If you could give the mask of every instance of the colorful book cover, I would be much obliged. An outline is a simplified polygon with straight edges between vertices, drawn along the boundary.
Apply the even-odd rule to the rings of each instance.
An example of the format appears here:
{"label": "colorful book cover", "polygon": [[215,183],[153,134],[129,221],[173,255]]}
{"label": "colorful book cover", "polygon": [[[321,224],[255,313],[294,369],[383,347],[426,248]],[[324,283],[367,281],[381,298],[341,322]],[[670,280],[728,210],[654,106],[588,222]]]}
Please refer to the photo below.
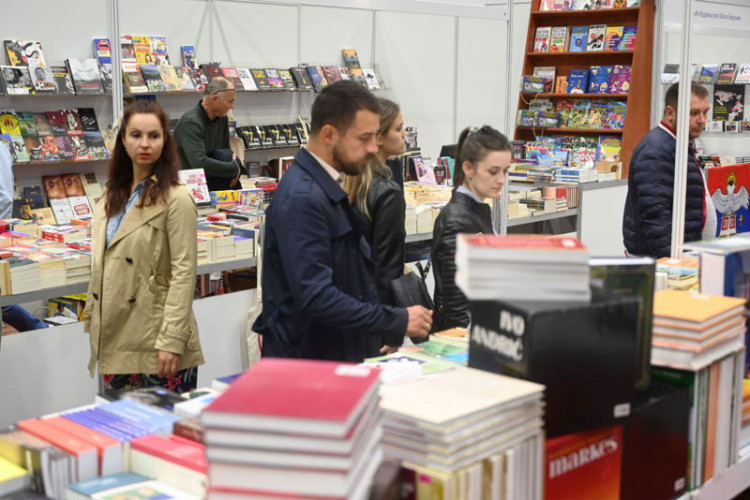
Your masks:
{"label": "colorful book cover", "polygon": [[609,135],[600,135],[598,139],[598,144],[597,148],[596,161],[607,161],[616,162],[620,161],[620,154],[622,146],[622,141],[620,137]]}
{"label": "colorful book cover", "polygon": [[295,67],[289,69],[296,83],[296,86],[301,89],[313,89],[313,84],[306,69],[301,67]]}
{"label": "colorful book cover", "polygon": [[359,69],[361,68],[356,49],[342,49],[342,54],[346,67],[350,69],[354,68],[355,69]]}
{"label": "colorful book cover", "polygon": [[628,25],[624,26],[621,40],[619,50],[623,51],[624,50],[630,51],[635,50],[636,39],[637,31],[637,25]]}
{"label": "colorful book cover", "polygon": [[241,68],[236,68],[237,74],[242,85],[239,87],[247,91],[257,91],[258,88],[253,78],[249,68]]}
{"label": "colorful book cover", "polygon": [[93,48],[94,56],[98,63],[101,64],[105,63],[112,64],[111,44],[109,38],[94,38],[93,41]]}
{"label": "colorful book cover", "polygon": [[610,84],[609,93],[614,94],[627,94],[629,91],[631,76],[631,65],[615,65],[612,70],[612,74],[610,78]]}
{"label": "colorful book cover", "polygon": [[151,52],[154,57],[154,64],[159,65],[167,65],[171,64],[169,59],[167,45],[166,41],[166,37],[162,36],[150,36],[149,39],[151,48]]}
{"label": "colorful book cover", "polygon": [[603,128],[619,130],[624,128],[625,124],[627,109],[627,104],[622,101],[608,101],[607,106],[606,113],[603,124]]}
{"label": "colorful book cover", "polygon": [[269,88],[274,89],[284,89],[284,84],[283,80],[280,76],[277,69],[273,68],[266,68],[265,71],[267,78]]}
{"label": "colorful book cover", "polygon": [[556,79],[554,93],[559,94],[563,94],[567,93],[568,87],[568,76],[557,76]]}
{"label": "colorful book cover", "polygon": [[195,54],[195,48],[192,46],[181,46],[180,49],[183,61],[183,66],[187,67],[192,70],[194,70],[197,68],[197,64]]}
{"label": "colorful book cover", "polygon": [[123,65],[128,64],[137,64],[133,42],[131,36],[127,35],[121,35],[120,38],[121,58],[121,62]]}
{"label": "colorful book cover", "polygon": [[194,84],[190,76],[190,72],[189,68],[183,67],[175,67],[174,70],[178,80],[181,86],[182,90],[192,91],[196,90]]}
{"label": "colorful book cover", "polygon": [[698,82],[702,84],[713,84],[716,80],[718,69],[718,64],[704,64],[701,69],[700,73],[698,77]]}
{"label": "colorful book cover", "polygon": [[252,76],[255,81],[256,85],[259,90],[263,90],[270,89],[270,86],[267,73],[265,69],[250,69]]}
{"label": "colorful book cover", "polygon": [[551,80],[547,79],[547,78],[524,75],[522,78],[522,92],[532,93],[536,93],[549,92],[551,89]]}
{"label": "colorful book cover", "polygon": [[716,80],[716,85],[728,85],[733,84],[737,66],[736,63],[724,63],[720,66]]}
{"label": "colorful book cover", "polygon": [[[288,69],[277,69],[278,75],[282,79],[285,89],[292,90],[297,88],[291,73]],[[348,69],[349,68],[343,68]]]}
{"label": "colorful book cover", "polygon": [[619,51],[624,32],[624,26],[608,26],[606,29],[606,34],[605,36],[606,42],[605,51]]}
{"label": "colorful book cover", "polygon": [[167,90],[164,82],[161,77],[159,69],[155,64],[141,64],[140,69],[149,91],[152,92],[162,92]]}
{"label": "colorful book cover", "polygon": [[610,92],[611,78],[613,71],[613,66],[607,65],[602,66],[592,66],[590,69],[590,75],[589,80],[588,93],[606,93]]}
{"label": "colorful book cover", "polygon": [[556,26],[551,28],[551,32],[549,46],[549,52],[565,52],[567,48],[568,36],[568,26]]}
{"label": "colorful book cover", "polygon": [[713,111],[713,121],[739,121],[743,119],[744,109],[745,85],[722,85],[716,84],[714,88]]}
{"label": "colorful book cover", "polygon": [[591,100],[584,99],[574,101],[573,106],[568,119],[568,127],[575,129],[584,129],[588,128],[589,118],[589,114],[591,110]]}
{"label": "colorful book cover", "polygon": [[587,48],[587,44],[589,28],[588,26],[573,26],[571,32],[571,37],[568,52],[584,52]]}
{"label": "colorful book cover", "polygon": [[605,47],[605,40],[606,30],[607,26],[603,24],[598,24],[589,26],[589,31],[586,51],[603,51]]}
{"label": "colorful book cover", "polygon": [[598,99],[593,99],[591,103],[589,112],[587,116],[586,126],[582,128],[594,129],[595,130],[604,128],[605,117],[607,112],[607,105],[609,101]]}
{"label": "colorful book cover", "polygon": [[189,70],[189,75],[195,89],[200,92],[203,92],[207,86],[209,82],[202,69],[201,68]]}
{"label": "colorful book cover", "polygon": [[739,67],[736,75],[734,83],[737,84],[750,84],[750,63],[742,63]]}
{"label": "colorful book cover", "polygon": [[533,50],[533,52],[537,53],[542,52],[549,52],[549,47],[552,27],[539,27],[536,29]]}
{"label": "colorful book cover", "polygon": [[233,67],[222,67],[221,71],[224,77],[230,81],[234,85],[235,89],[243,89],[243,84],[239,76],[237,69]]}
{"label": "colorful book cover", "polygon": [[12,40],[5,40],[4,43],[9,62],[13,66],[28,66],[32,60],[41,67],[46,65],[41,45],[41,43],[36,41]]}
{"label": "colorful book cover", "polygon": [[167,91],[179,91],[183,90],[183,87],[181,79],[178,76],[173,66],[166,64],[157,66],[161,77],[163,81]]}
{"label": "colorful book cover", "polygon": [[209,82],[214,78],[223,76],[221,70],[220,63],[204,63],[198,67],[203,70],[204,75],[205,75]]}
{"label": "colorful book cover", "polygon": [[569,71],[568,80],[568,93],[586,93],[588,89],[589,71],[588,69],[573,69]]}

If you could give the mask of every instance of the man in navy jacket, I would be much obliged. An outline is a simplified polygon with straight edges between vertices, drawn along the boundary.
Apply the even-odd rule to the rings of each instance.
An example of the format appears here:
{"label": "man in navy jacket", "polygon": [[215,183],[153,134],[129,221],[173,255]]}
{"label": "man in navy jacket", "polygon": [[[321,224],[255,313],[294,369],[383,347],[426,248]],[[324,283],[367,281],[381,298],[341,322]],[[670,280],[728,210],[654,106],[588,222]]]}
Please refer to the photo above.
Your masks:
{"label": "man in navy jacket", "polygon": [[[666,91],[664,117],[658,126],[645,135],[634,151],[631,159],[623,226],[623,236],[627,252],[632,255],[660,258],[671,254],[671,243],[676,145],[676,135],[678,84],[674,84]],[[685,242],[714,237],[716,229],[716,214],[706,187],[704,176],[695,157],[691,142],[687,166],[684,236]],[[705,126],[707,114],[710,108],[709,96],[706,87],[691,81],[691,95],[689,137],[691,141],[699,137]]]}
{"label": "man in navy jacket", "polygon": [[375,97],[367,90],[352,81],[339,81],[325,88],[318,96],[312,109],[310,138],[306,148],[300,150],[280,184],[266,213],[266,229],[263,244],[263,311],[252,328],[263,337],[263,356],[362,362],[364,358],[390,351],[389,346],[400,345],[404,335],[425,337],[431,328],[432,312],[420,306],[403,309],[380,305],[374,282],[370,248],[363,236],[363,222],[354,212],[341,185],[341,173],[355,175],[361,173],[367,160],[377,152],[376,138],[379,122],[379,106]]}

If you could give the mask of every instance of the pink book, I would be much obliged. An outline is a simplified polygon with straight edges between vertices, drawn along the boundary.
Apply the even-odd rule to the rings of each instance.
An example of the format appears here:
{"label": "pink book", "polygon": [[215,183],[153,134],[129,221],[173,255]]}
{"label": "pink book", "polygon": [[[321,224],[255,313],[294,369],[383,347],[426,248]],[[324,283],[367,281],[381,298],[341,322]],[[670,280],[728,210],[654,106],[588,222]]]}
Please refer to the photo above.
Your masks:
{"label": "pink book", "polygon": [[185,440],[173,440],[157,434],[153,434],[134,439],[131,443],[131,449],[142,452],[203,474],[207,474],[208,463],[205,457],[204,447],[198,443],[191,442],[186,444]]}

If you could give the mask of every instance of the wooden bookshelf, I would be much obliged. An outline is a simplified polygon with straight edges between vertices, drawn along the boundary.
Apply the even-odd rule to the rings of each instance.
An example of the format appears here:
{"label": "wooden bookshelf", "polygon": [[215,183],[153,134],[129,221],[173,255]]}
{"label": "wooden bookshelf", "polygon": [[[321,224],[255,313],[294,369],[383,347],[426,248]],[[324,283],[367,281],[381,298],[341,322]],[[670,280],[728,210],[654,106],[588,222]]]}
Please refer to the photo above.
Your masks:
{"label": "wooden bookshelf", "polygon": [[[556,66],[556,76],[567,76],[572,69],[588,69],[594,65],[631,64],[631,76],[629,94],[589,94],[519,93],[518,110],[528,109],[528,103],[532,98],[598,99],[619,100],[627,102],[627,112],[625,126],[622,130],[606,130],[526,127],[516,126],[514,139],[530,141],[537,136],[546,134],[563,135],[589,135],[594,137],[609,134],[620,134],[622,138],[621,158],[623,165],[623,178],[628,176],[631,152],[650,128],[652,61],[655,0],[642,0],[640,7],[573,11],[539,11],[541,0],[532,0],[522,75],[532,75],[535,66]],[[538,27],[567,26],[569,39],[573,26],[603,24],[614,26],[637,25],[635,51],[613,51],[538,53],[533,52],[535,34]]]}

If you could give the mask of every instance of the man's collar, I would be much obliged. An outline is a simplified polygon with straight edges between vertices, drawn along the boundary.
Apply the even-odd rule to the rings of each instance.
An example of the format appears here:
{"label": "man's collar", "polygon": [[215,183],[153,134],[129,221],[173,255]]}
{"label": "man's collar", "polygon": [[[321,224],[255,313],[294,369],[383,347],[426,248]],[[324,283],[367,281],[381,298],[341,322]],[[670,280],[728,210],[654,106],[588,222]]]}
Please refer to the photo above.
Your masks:
{"label": "man's collar", "polygon": [[307,148],[305,148],[310,154],[323,168],[339,186],[343,186],[343,175],[328,163],[323,160],[319,157],[313,153]]}
{"label": "man's collar", "polygon": [[676,139],[676,130],[663,120],[662,120],[659,125],[660,127],[672,135],[672,137]]}
{"label": "man's collar", "polygon": [[198,108],[200,109],[201,115],[207,123],[208,122],[212,122],[216,121],[219,117],[212,119],[210,117],[208,113],[203,104],[203,100],[202,98],[200,102],[199,100]]}
{"label": "man's collar", "polygon": [[343,189],[332,177],[326,170],[322,163],[306,148],[301,148],[295,158],[297,163],[323,190],[332,201],[339,203],[347,199],[347,194]]}

